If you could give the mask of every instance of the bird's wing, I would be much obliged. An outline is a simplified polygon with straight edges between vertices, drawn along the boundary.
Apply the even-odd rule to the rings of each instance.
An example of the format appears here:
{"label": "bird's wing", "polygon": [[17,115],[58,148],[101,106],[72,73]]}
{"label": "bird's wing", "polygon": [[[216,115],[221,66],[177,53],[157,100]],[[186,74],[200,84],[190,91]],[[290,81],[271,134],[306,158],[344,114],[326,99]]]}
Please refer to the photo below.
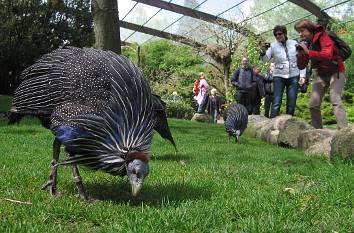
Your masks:
{"label": "bird's wing", "polygon": [[156,119],[156,123],[154,128],[161,136],[161,137],[170,141],[174,147],[177,152],[177,148],[171,132],[168,123],[165,110],[166,108],[166,104],[158,95],[154,94],[153,93],[152,98],[154,115]]}
{"label": "bird's wing", "polygon": [[225,128],[227,132],[234,133],[237,131],[235,130],[240,130],[241,134],[247,128],[248,118],[248,114],[247,110],[243,105],[239,104],[233,104],[228,108],[227,112],[227,116],[224,125],[225,123]]}
{"label": "bird's wing", "polygon": [[70,102],[88,106],[101,110],[105,108],[105,104],[109,100],[111,84],[110,81],[112,74],[106,60],[102,54],[105,51],[85,48],[84,49],[67,46],[53,51],[43,56],[34,64],[25,70],[20,74],[23,81],[16,90],[11,111],[24,114],[42,115],[43,114],[51,114],[54,108],[59,105]]}
{"label": "bird's wing", "polygon": [[[111,52],[101,52],[109,68],[108,72],[112,75],[110,97],[108,108],[97,114],[85,114],[74,117],[70,122],[75,124],[74,130],[71,137],[62,142],[66,149],[72,156],[61,163],[64,164],[81,164],[96,169],[100,169],[112,174],[120,174],[126,161],[130,160],[132,155],[136,156],[140,151],[149,156],[153,128],[155,124],[152,113],[152,107],[151,92],[147,82],[144,78],[140,69],[135,66],[126,58],[115,54]],[[64,134],[60,130],[65,130],[64,126],[59,126],[57,132],[57,136]],[[71,131],[74,127],[70,127],[65,131]]]}
{"label": "bird's wing", "polygon": [[74,49],[68,50],[57,50],[43,56],[34,64],[23,71],[21,75],[20,79],[23,80],[15,92],[11,112],[18,113],[39,115],[50,114],[53,109],[57,104],[65,101],[70,89],[69,81],[65,66],[65,61],[79,51]]}

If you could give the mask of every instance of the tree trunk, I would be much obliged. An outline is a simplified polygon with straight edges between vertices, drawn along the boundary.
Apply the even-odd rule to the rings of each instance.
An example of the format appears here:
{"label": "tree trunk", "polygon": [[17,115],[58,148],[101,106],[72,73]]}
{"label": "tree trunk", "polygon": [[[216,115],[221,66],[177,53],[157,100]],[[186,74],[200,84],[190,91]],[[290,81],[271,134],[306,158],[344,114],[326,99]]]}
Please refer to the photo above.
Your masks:
{"label": "tree trunk", "polygon": [[229,85],[229,79],[230,71],[231,63],[226,63],[228,64],[223,64],[224,74],[224,82],[225,92],[225,96],[227,96],[228,89]]}
{"label": "tree trunk", "polygon": [[118,9],[118,5],[117,0],[92,0],[92,10],[94,23],[95,43],[95,47],[100,49],[109,50],[121,55],[121,46],[119,24]]}

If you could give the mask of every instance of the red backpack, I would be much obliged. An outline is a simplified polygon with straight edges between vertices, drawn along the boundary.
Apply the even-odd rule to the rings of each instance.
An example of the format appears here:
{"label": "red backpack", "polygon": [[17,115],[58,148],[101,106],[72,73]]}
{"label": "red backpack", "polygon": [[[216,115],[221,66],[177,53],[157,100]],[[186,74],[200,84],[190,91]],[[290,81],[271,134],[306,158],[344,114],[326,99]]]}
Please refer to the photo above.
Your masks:
{"label": "red backpack", "polygon": [[197,79],[194,83],[193,89],[193,93],[198,94],[196,93],[200,93],[199,92],[200,79]]}

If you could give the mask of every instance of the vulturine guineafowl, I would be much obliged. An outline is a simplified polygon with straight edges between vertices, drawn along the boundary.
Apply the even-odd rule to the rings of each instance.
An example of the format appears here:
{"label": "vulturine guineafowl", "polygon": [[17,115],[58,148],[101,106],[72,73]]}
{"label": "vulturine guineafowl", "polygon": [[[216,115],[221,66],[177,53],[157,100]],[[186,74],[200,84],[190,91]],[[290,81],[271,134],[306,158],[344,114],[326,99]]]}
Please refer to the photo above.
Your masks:
{"label": "vulturine guineafowl", "polygon": [[[113,175],[128,175],[133,195],[137,195],[142,187],[144,179],[149,173],[148,165],[153,128],[156,121],[156,116],[154,116],[152,96],[148,83],[144,78],[142,71],[133,64],[126,58],[109,51],[86,48],[64,47],[43,56],[33,65],[25,70],[22,74],[23,81],[15,92],[10,118],[11,123],[19,121],[23,115],[33,115],[39,117],[44,126],[51,129],[55,136],[53,144],[53,158],[49,180],[42,188],[49,188],[52,195],[57,195],[57,169],[59,165],[72,165],[72,171],[81,198],[87,198],[78,169],[76,165],[82,165],[94,169],[102,170]],[[68,158],[60,163],[59,158],[60,148],[62,143],[68,153]]]}
{"label": "vulturine guineafowl", "polygon": [[229,136],[229,141],[232,135],[234,138],[235,136],[236,142],[240,143],[240,137],[244,131],[247,127],[248,119],[248,112],[246,108],[243,105],[239,104],[232,104],[225,110],[224,117],[224,121],[226,132],[227,132]]}

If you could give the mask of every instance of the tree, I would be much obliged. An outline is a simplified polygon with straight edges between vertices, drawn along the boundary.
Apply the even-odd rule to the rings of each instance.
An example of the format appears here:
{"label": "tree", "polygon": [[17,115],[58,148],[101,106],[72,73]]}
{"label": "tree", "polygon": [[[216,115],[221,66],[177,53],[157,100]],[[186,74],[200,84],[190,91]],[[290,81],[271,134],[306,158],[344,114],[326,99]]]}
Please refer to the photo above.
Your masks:
{"label": "tree", "polygon": [[93,32],[92,17],[90,11],[90,0],[69,0],[63,1],[57,0],[47,1],[35,0],[21,1],[5,0],[0,2],[0,80],[0,94],[12,94],[19,83],[18,77],[22,70],[32,64],[42,55],[50,51],[59,47],[63,42],[63,40],[69,40],[71,45],[80,47],[87,46],[91,46],[93,42]]}
{"label": "tree", "polygon": [[119,54],[121,53],[120,32],[119,28],[119,24],[118,9],[117,0],[92,0],[92,11],[95,27],[94,26],[95,38],[95,47],[101,49],[110,50]]}

